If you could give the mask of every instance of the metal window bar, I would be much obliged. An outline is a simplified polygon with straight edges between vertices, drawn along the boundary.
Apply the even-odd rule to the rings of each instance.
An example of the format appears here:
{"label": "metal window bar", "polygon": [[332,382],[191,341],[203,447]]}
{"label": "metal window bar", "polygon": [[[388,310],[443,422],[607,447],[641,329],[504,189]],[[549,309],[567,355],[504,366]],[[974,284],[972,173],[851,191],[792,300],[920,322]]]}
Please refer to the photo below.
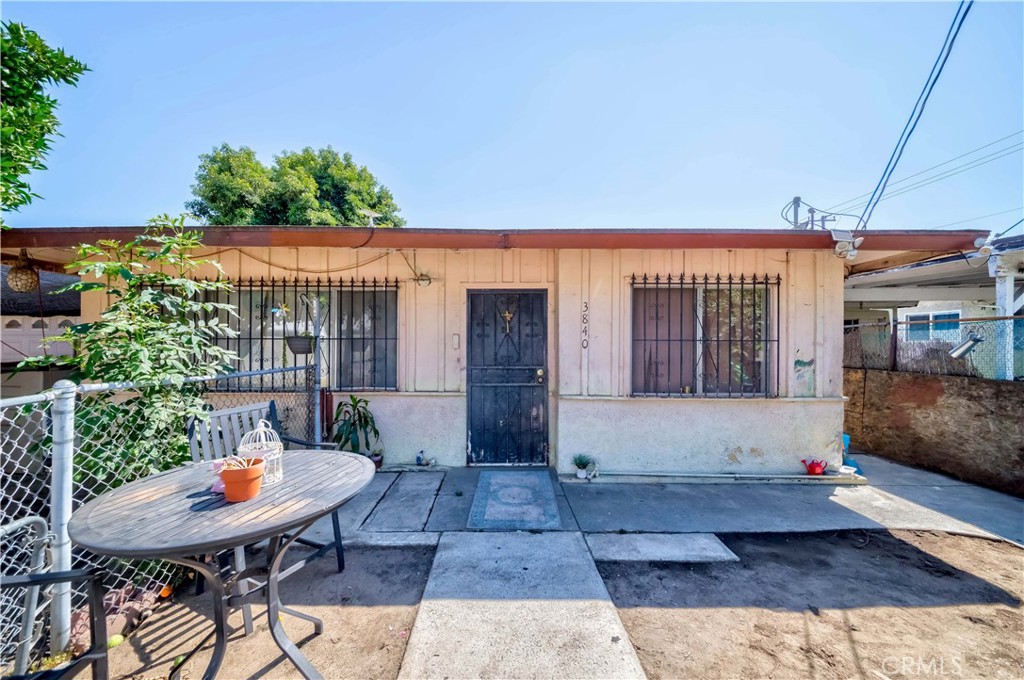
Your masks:
{"label": "metal window bar", "polygon": [[632,395],[645,397],[694,396],[734,398],[779,396],[779,335],[778,300],[781,278],[764,275],[714,276],[633,274],[630,278],[632,308]]}
{"label": "metal window bar", "polygon": [[262,372],[314,361],[292,351],[286,338],[297,336],[314,337],[313,351],[320,353],[321,383],[334,390],[375,391],[397,391],[398,341],[398,279],[253,279],[234,282],[231,294],[214,291],[207,293],[206,301],[231,302],[237,307],[237,317],[220,310],[219,320],[238,332],[236,337],[219,339],[221,345],[235,350],[239,357],[238,370],[255,372],[246,386],[253,391],[275,391],[275,385]]}

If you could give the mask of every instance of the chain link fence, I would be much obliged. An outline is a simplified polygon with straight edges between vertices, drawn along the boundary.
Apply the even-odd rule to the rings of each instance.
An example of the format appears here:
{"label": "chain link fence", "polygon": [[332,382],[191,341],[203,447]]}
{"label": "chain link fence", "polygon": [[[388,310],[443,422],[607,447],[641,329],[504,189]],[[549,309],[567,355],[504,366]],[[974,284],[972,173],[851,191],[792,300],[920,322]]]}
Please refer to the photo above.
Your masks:
{"label": "chain link fence", "polygon": [[844,367],[902,371],[915,373],[977,377],[1002,380],[1024,380],[1024,316],[977,319],[939,319],[851,325],[844,327]]}
{"label": "chain link fence", "polygon": [[[65,526],[72,512],[90,499],[128,482],[191,461],[184,422],[172,426],[180,435],[180,445],[154,445],[151,412],[156,401],[174,398],[173,392],[188,390],[201,397],[209,411],[274,400],[280,427],[289,435],[306,440],[314,439],[319,397],[314,368],[309,366],[191,379],[178,386],[166,385],[143,391],[131,384],[60,386],[41,394],[0,401],[0,435],[3,457],[1,532],[3,576],[54,570],[103,568],[109,634],[130,630],[144,621],[167,588],[173,588],[185,576],[180,568],[164,561],[127,561],[98,556],[70,545]],[[39,592],[11,589],[0,590],[0,674],[21,673],[51,655],[88,647],[87,591],[56,587]]]}

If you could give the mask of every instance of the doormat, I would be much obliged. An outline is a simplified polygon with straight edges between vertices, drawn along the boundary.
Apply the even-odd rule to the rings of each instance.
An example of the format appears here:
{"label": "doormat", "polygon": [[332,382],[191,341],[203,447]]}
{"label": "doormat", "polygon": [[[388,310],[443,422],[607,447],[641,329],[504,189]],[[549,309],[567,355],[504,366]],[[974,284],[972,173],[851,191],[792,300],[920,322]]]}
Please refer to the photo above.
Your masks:
{"label": "doormat", "polygon": [[471,529],[496,530],[530,530],[559,529],[561,525],[550,474],[547,470],[531,471],[484,471],[480,473],[467,527]]}

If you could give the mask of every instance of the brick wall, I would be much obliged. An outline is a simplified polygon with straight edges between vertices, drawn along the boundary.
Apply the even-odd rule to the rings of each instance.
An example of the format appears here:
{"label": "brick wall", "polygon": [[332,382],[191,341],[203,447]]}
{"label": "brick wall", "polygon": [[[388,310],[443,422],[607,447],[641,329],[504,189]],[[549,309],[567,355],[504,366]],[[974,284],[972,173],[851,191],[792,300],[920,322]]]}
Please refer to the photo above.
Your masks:
{"label": "brick wall", "polygon": [[851,435],[852,448],[954,476],[958,478],[1019,496],[1024,498],[1024,382],[997,381],[978,378],[930,375],[862,369],[844,369],[844,393],[849,398],[845,414],[845,431]]}

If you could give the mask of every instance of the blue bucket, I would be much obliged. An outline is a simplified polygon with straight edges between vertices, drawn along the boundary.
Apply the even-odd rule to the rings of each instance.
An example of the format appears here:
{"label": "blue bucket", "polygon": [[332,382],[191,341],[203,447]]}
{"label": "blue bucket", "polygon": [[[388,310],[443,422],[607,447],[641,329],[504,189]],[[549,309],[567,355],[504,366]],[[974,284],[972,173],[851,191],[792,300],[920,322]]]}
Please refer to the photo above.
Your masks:
{"label": "blue bucket", "polygon": [[863,476],[863,472],[860,466],[854,459],[849,456],[849,451],[851,439],[849,434],[843,433],[842,437],[843,441],[843,465],[854,468],[856,473]]}

